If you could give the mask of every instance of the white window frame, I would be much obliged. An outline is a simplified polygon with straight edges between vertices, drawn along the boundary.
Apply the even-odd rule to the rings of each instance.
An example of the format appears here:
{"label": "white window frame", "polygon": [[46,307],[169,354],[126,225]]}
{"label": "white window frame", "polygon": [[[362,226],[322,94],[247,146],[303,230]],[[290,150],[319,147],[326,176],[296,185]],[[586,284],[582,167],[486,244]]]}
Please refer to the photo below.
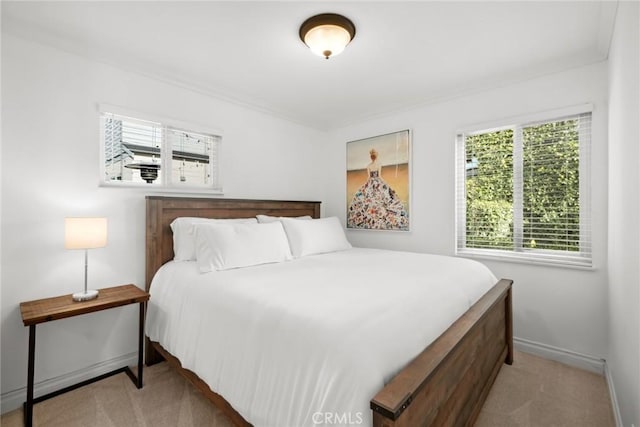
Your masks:
{"label": "white window frame", "polygon": [[521,128],[541,122],[560,121],[568,117],[591,113],[591,124],[593,120],[593,108],[591,104],[585,104],[550,111],[464,127],[456,132],[456,222],[455,251],[456,255],[468,257],[551,265],[590,269],[593,268],[591,220],[591,141],[593,132],[590,127],[587,137],[579,142],[580,245],[579,252],[523,248],[522,236],[523,201],[521,197],[522,192],[514,191],[513,210],[514,250],[466,247],[466,165],[465,136],[509,129],[514,130],[514,151],[513,166],[514,188],[518,179],[517,175],[522,176],[522,149]]}
{"label": "white window frame", "polygon": [[[221,160],[220,162],[223,135],[221,131],[205,126],[130,110],[122,107],[105,104],[98,104],[98,110],[100,141],[100,186],[109,187],[120,187],[141,188],[153,191],[200,193],[223,195],[223,189],[221,175]],[[106,157],[105,152],[104,114],[108,114],[161,124],[162,132],[162,140],[160,160],[162,174],[160,180],[151,184],[145,183],[123,181],[107,180],[105,164]],[[215,163],[212,167],[212,181],[210,185],[187,184],[179,182],[172,182],[171,164],[173,149],[167,141],[166,135],[168,130],[179,130],[212,136],[215,140]]]}

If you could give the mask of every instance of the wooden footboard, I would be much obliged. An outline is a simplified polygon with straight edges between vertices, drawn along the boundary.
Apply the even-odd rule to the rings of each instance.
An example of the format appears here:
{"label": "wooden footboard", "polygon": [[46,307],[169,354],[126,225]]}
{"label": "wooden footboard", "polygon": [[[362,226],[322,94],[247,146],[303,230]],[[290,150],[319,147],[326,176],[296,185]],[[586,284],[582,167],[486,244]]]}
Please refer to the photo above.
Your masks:
{"label": "wooden footboard", "polygon": [[452,426],[471,426],[476,419],[502,364],[512,364],[513,358],[511,291],[512,281],[503,278],[467,312],[395,377],[371,400],[370,405],[373,412],[373,425],[377,427]]}

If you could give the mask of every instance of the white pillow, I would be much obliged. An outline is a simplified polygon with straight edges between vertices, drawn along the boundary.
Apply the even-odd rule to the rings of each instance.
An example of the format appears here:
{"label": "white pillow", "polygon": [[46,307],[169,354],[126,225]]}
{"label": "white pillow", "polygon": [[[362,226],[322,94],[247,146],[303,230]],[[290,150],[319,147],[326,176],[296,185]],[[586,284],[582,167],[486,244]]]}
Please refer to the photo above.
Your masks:
{"label": "white pillow", "polygon": [[284,218],[281,220],[287,235],[292,255],[296,258],[305,256],[349,249],[352,247],[346,237],[342,225],[337,217],[326,217],[328,218],[314,219],[306,221]]}
{"label": "white pillow", "polygon": [[197,217],[178,217],[170,224],[173,234],[173,239],[174,261],[192,261],[196,260],[195,245],[195,235],[194,224],[211,223],[257,223],[257,218],[216,219]]}
{"label": "white pillow", "polygon": [[308,220],[312,219],[312,217],[308,215],[304,216],[292,217],[281,217],[283,216],[278,217],[274,216],[262,215],[258,214],[260,215],[256,215],[257,221],[260,223],[268,223],[272,222],[279,221],[284,218],[296,219],[303,220]]}
{"label": "white pillow", "polygon": [[244,224],[240,223],[218,224],[195,224],[196,246],[197,263],[199,271],[203,273],[216,270],[224,270],[268,263],[282,262],[292,259],[286,234],[280,222],[265,224]]}

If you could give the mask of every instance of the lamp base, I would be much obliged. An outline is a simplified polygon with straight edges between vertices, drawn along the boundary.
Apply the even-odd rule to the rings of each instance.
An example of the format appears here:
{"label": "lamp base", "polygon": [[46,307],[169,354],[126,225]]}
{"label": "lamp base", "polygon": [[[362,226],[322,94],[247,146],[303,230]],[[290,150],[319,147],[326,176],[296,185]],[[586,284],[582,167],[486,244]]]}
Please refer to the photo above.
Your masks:
{"label": "lamp base", "polygon": [[96,290],[88,290],[82,292],[74,293],[72,296],[74,301],[85,301],[94,299],[98,297],[98,291]]}

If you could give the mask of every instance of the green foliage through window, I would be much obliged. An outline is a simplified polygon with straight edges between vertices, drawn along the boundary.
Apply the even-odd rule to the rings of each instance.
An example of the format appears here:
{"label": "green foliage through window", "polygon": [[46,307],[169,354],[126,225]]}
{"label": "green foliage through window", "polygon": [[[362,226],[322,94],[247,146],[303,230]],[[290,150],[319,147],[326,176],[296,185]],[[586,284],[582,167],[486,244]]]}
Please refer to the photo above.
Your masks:
{"label": "green foliage through window", "polygon": [[463,240],[459,239],[458,248],[495,249],[522,252],[539,252],[560,251],[590,257],[590,243],[587,235],[589,214],[581,211],[589,207],[581,197],[581,144],[588,144],[590,137],[590,113],[556,120],[459,135],[464,161],[463,194],[463,204],[464,221]]}
{"label": "green foliage through window", "polygon": [[528,248],[574,251],[580,251],[580,208],[579,185],[579,144],[577,120],[567,120],[523,128],[523,245]]}
{"label": "green foliage through window", "polygon": [[513,131],[510,129],[479,134],[467,137],[466,142],[466,188],[467,224],[466,231],[467,247],[513,249]]}

